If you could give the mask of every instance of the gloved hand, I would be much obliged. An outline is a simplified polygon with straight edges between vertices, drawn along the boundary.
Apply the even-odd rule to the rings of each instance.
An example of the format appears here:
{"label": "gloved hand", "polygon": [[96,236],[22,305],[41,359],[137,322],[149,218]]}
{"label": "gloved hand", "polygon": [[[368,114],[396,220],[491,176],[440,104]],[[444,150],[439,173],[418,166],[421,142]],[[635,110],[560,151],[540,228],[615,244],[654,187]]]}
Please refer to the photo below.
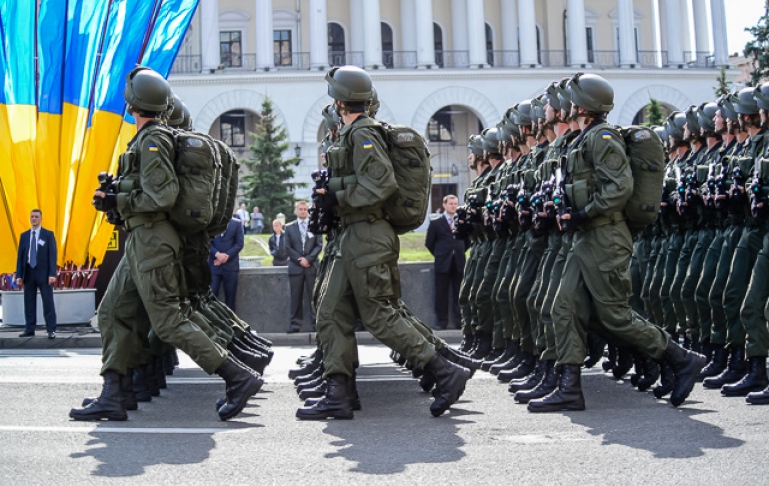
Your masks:
{"label": "gloved hand", "polygon": [[99,211],[106,212],[117,207],[117,194],[113,193],[104,193],[100,191],[97,191],[94,196],[92,203],[95,208]]}
{"label": "gloved hand", "polygon": [[589,222],[590,218],[583,209],[579,211],[571,214],[571,224],[573,228],[579,227]]}

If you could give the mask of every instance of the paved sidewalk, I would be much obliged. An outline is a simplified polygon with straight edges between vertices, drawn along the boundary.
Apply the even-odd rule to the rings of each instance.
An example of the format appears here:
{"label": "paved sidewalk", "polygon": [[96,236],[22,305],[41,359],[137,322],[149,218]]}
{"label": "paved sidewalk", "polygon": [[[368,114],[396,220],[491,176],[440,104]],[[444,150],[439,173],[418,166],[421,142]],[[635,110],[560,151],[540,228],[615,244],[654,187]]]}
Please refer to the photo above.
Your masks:
{"label": "paved sidewalk", "polygon": [[[18,335],[23,331],[23,327],[0,325],[0,349],[52,349],[75,348],[101,348],[101,337],[97,330],[91,327],[61,326],[57,328],[55,339],[48,339],[44,326],[38,326],[35,337],[27,338],[19,338]],[[265,333],[259,334],[272,341],[274,345],[297,346],[315,344],[315,332],[289,334],[281,333]],[[451,343],[457,343],[462,339],[461,331],[457,330],[435,331],[438,336]],[[357,332],[356,336],[359,344],[378,344],[377,340],[367,332]]]}

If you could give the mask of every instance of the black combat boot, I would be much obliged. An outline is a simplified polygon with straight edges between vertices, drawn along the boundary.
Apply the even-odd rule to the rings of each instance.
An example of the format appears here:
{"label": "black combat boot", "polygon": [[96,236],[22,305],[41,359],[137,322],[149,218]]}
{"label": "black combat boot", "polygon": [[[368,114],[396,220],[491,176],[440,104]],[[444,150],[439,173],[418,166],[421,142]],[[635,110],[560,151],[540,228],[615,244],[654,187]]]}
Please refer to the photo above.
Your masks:
{"label": "black combat boot", "polygon": [[592,332],[588,332],[587,337],[587,351],[588,355],[583,365],[587,368],[591,368],[601,361],[607,344],[604,339]]}
{"label": "black combat boot", "polygon": [[514,369],[520,364],[524,357],[524,354],[519,345],[518,342],[513,343],[515,347],[515,351],[512,357],[507,361],[491,367],[490,373],[498,376],[501,372],[505,371],[509,371]]}
{"label": "black combat boot", "polygon": [[718,376],[727,368],[729,352],[721,345],[717,345],[711,344],[713,354],[710,363],[702,370],[698,376],[698,381],[702,381],[707,378]]}
{"label": "black combat boot", "polygon": [[522,351],[522,358],[518,366],[511,370],[501,371],[497,376],[498,380],[505,383],[510,382],[511,380],[524,378],[533,372],[536,364],[536,359],[534,355],[526,351]]}
{"label": "black combat boot", "polygon": [[[357,391],[356,382],[356,373],[354,373],[352,378],[348,379],[348,393],[351,401],[352,411],[360,411],[362,408],[360,399]],[[323,397],[319,398],[310,398],[305,401],[305,407],[310,407],[318,403]]]}
{"label": "black combat boot", "polygon": [[505,348],[503,354],[499,356],[491,366],[488,371],[496,376],[499,372],[501,367],[515,357],[518,351],[518,343],[513,341],[512,339],[505,339]]}
{"label": "black combat boot", "polygon": [[471,356],[474,359],[482,359],[486,357],[492,350],[492,335],[489,333],[484,333],[480,332],[476,334],[477,345]]}
{"label": "black combat boot", "polygon": [[672,340],[668,344],[664,356],[672,369],[674,374],[673,388],[670,395],[670,402],[673,406],[677,407],[682,404],[691,392],[696,382],[697,376],[705,365],[705,357],[698,353],[687,350]]}
{"label": "black combat boot", "polygon": [[691,340],[690,349],[695,352],[701,354],[706,357],[706,361],[708,361],[707,355],[703,350],[702,342],[701,344],[700,339],[700,333],[692,333],[690,340]]}
{"label": "black combat boot", "polygon": [[755,405],[764,405],[769,404],[769,386],[764,389],[764,390],[756,392],[750,393],[747,395],[746,400],[747,403]]}
{"label": "black combat boot", "polygon": [[423,369],[423,375],[420,377],[419,382],[420,387],[422,388],[424,392],[428,393],[432,390],[436,383],[436,379],[433,373],[427,369]]}
{"label": "black combat boot", "polygon": [[741,380],[747,373],[747,365],[744,359],[745,353],[744,346],[732,346],[730,350],[727,367],[722,373],[716,376],[705,378],[703,381],[703,387],[711,389],[717,389],[729,384],[735,383]]}
{"label": "black combat boot", "polygon": [[[126,411],[134,411],[138,409],[138,404],[136,398],[136,396],[133,391],[133,369],[129,368],[126,373],[126,375],[121,375],[120,384],[121,401]],[[82,405],[84,407],[98,400],[99,397],[88,397],[83,400]]]}
{"label": "black combat boot", "polygon": [[305,390],[315,388],[324,382],[325,380],[323,377],[322,373],[319,373],[313,380],[304,382],[297,385],[296,390],[297,394],[298,394]]}
{"label": "black combat boot", "polygon": [[246,405],[249,399],[257,393],[263,384],[263,381],[257,372],[248,367],[231,354],[228,354],[224,361],[215,372],[218,375],[223,378],[226,384],[226,393],[227,401],[218,411],[221,420],[225,421],[238,415]]}
{"label": "black combat boot", "polygon": [[144,374],[148,389],[152,397],[156,397],[160,396],[160,389],[159,384],[156,373],[154,363],[154,358],[150,358],[150,362],[143,366],[144,370]]}
{"label": "black combat boot", "polygon": [[[700,349],[701,349],[700,353],[704,355],[708,364],[706,367],[709,366],[713,358],[714,348],[710,342],[708,338],[704,342],[700,343]],[[699,382],[699,376],[698,379]]]}
{"label": "black combat boot", "polygon": [[674,383],[674,373],[672,368],[668,362],[663,359],[660,364],[660,380],[658,385],[653,388],[652,392],[657,399],[661,399],[672,392]]}
{"label": "black combat boot", "polygon": [[570,364],[562,365],[561,374],[558,382],[558,386],[554,391],[542,398],[529,401],[528,408],[529,412],[537,413],[563,411],[580,411],[585,409],[585,403],[583,394],[581,389],[580,370],[580,365]]}
{"label": "black combat boot", "polygon": [[324,367],[321,363],[321,366],[311,369],[308,374],[297,377],[294,381],[294,385],[297,386],[301,385],[305,383],[310,382],[322,377],[324,373]]}
{"label": "black combat boot", "polygon": [[301,400],[306,400],[310,398],[320,398],[326,395],[327,389],[327,381],[323,380],[320,384],[315,387],[311,388],[306,388],[300,391],[298,395]]}
{"label": "black combat boot", "polygon": [[497,360],[504,355],[505,348],[494,348],[483,360],[481,364],[481,369],[484,371],[489,371],[492,365],[497,364]]}
{"label": "black combat boot", "polygon": [[638,381],[643,377],[643,355],[633,349],[632,353],[633,357],[633,372],[630,376],[630,382],[633,387],[637,387]]}
{"label": "black combat boot", "polygon": [[412,377],[416,379],[419,379],[424,374],[424,370],[423,369],[418,367],[414,367],[411,371]]}
{"label": "black combat boot", "polygon": [[434,375],[436,382],[436,388],[438,391],[438,395],[430,406],[431,413],[435,418],[441,415],[447,410],[457,401],[464,391],[466,383],[471,377],[471,373],[468,369],[452,363],[445,359],[440,354],[436,353],[430,360],[425,367],[426,375],[428,371]]}
{"label": "black combat boot", "polygon": [[642,373],[636,385],[639,391],[646,391],[658,381],[660,374],[660,366],[655,360],[648,356],[642,356]]}
{"label": "black combat boot", "polygon": [[106,371],[103,376],[104,382],[100,396],[92,402],[80,409],[71,409],[69,416],[73,419],[79,421],[87,421],[100,420],[104,419],[118,421],[127,421],[128,415],[124,407],[120,389],[121,387],[121,375],[113,371]]}
{"label": "black combat boot", "polygon": [[474,346],[475,340],[475,336],[472,334],[463,334],[463,338],[460,344],[459,349],[464,353],[468,353]]}
{"label": "black combat boot", "polygon": [[306,363],[306,365],[299,368],[289,370],[288,377],[291,379],[295,379],[303,375],[307,375],[311,373],[321,366],[323,357],[322,351],[319,349],[317,349],[313,356],[312,360]]}
{"label": "black combat boot", "polygon": [[748,358],[748,374],[744,376],[738,383],[724,385],[721,389],[722,396],[747,396],[748,393],[761,391],[769,385],[769,380],[767,377],[766,364],[767,358],[764,356],[756,356]]}
{"label": "black combat boot", "polygon": [[245,347],[237,340],[233,339],[227,349],[233,354],[242,362],[261,375],[270,361],[269,357],[255,350],[250,350]]}
{"label": "black combat boot", "polygon": [[325,396],[312,406],[299,408],[296,413],[296,417],[301,420],[326,420],[331,418],[340,419],[353,419],[352,397],[350,395],[350,387],[348,383],[350,378],[342,374],[335,373],[327,376],[327,391]]}
{"label": "black combat boot", "polygon": [[247,349],[254,350],[266,356],[268,360],[267,362],[268,366],[274,356],[274,352],[268,347],[257,341],[252,338],[250,334],[245,333],[239,337],[234,338]]}
{"label": "black combat boot", "polygon": [[449,346],[445,346],[435,350],[442,356],[453,363],[469,369],[474,373],[481,366],[481,362],[473,359],[460,351]]}
{"label": "black combat boot", "polygon": [[612,344],[608,344],[607,359],[602,362],[602,369],[606,372],[612,371],[616,365],[617,357],[617,347]]}
{"label": "black combat boot", "polygon": [[560,366],[556,368],[554,360],[546,360],[545,373],[543,378],[535,388],[531,389],[517,391],[514,396],[515,401],[522,404],[527,403],[532,400],[543,398],[551,393],[557,388],[560,375]]}
{"label": "black combat boot", "polygon": [[530,374],[523,378],[511,381],[508,387],[508,392],[515,393],[522,390],[531,390],[538,386],[544,377],[546,369],[547,362],[537,359],[534,369]]}
{"label": "black combat boot", "polygon": [[167,383],[163,366],[163,360],[162,356],[154,357],[154,371],[156,380],[159,388],[162,389],[167,389]]}
{"label": "black combat boot", "polygon": [[273,343],[269,340],[260,336],[255,332],[253,331],[249,331],[249,334],[251,338],[259,342],[265,346],[269,348],[270,347],[272,347]]}
{"label": "black combat boot", "polygon": [[133,373],[132,385],[134,394],[136,398],[137,402],[151,402],[152,398],[146,377],[146,368],[143,366],[138,366]]}
{"label": "black combat boot", "polygon": [[174,357],[175,349],[163,354],[162,359],[162,365],[164,373],[168,376],[173,375],[175,366],[174,361]]}
{"label": "black combat boot", "polygon": [[617,360],[612,370],[612,374],[616,380],[622,379],[630,370],[634,364],[632,351],[629,347],[617,347]]}

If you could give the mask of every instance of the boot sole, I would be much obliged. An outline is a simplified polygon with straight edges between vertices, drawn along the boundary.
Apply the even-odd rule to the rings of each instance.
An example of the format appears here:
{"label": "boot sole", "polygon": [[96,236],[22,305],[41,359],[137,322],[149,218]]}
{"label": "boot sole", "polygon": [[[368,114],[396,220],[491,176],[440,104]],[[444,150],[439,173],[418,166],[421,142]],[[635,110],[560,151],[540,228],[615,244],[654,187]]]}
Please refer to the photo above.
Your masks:
{"label": "boot sole", "polygon": [[226,414],[219,413],[220,418],[222,421],[226,421],[236,416],[244,409],[248,402],[248,399],[256,395],[261,388],[263,384],[263,380],[261,378],[257,378],[251,384],[248,390],[248,394],[246,399],[233,410]]}
{"label": "boot sole", "polygon": [[296,418],[300,420],[320,421],[325,420],[333,419],[340,420],[351,420],[354,418],[354,414],[352,410],[348,411],[341,411],[331,412],[324,414],[303,415],[300,412],[301,409],[296,411]]}
{"label": "boot sole", "polygon": [[741,397],[739,396],[747,397],[748,393],[759,392],[765,389],[766,385],[751,387],[743,390],[737,391],[726,391],[722,389],[721,392],[722,396],[727,397]]}
{"label": "boot sole", "polygon": [[529,403],[527,408],[530,413],[546,413],[564,411],[584,411],[585,407],[584,403],[580,404],[568,404],[562,405],[544,406],[540,406],[532,407],[532,403]]}
{"label": "boot sole", "polygon": [[100,421],[104,419],[111,421],[125,421],[129,418],[127,414],[116,414],[112,413],[96,414],[84,416],[79,416],[70,412],[69,417],[76,421]]}
{"label": "boot sole", "polygon": [[[449,397],[449,399],[444,401],[440,396],[436,398],[434,402],[430,406],[431,413],[434,417],[438,417],[450,409],[451,406],[456,403],[463,394],[465,390],[467,381],[471,380],[472,374],[464,367],[462,373],[464,380],[460,385],[458,393],[454,396]],[[442,402],[440,406],[436,407],[434,406],[440,401]]]}
{"label": "boot sole", "polygon": [[[675,396],[671,395],[670,402],[674,407],[677,407],[683,403],[690,394],[696,383],[696,378],[704,367],[706,362],[705,356],[695,354],[690,366],[693,369],[687,373],[683,373],[685,382],[685,392],[683,396]],[[676,390],[676,382],[678,378],[674,379],[673,392]]]}

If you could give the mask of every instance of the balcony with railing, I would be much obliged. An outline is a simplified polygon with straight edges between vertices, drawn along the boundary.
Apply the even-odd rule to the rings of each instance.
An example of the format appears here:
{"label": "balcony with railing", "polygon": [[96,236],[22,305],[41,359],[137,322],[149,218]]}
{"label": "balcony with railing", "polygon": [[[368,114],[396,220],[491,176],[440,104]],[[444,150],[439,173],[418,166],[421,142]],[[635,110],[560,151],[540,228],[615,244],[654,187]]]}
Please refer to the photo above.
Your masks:
{"label": "balcony with railing", "polygon": [[[637,51],[637,60],[636,69],[660,69],[686,67],[696,69],[716,69],[713,55],[706,52],[684,52],[684,62],[679,65],[669,65],[667,51]],[[225,73],[233,73],[257,70],[256,55],[249,53],[229,53],[221,55],[221,65],[217,68]],[[382,51],[382,66],[386,69],[404,70],[415,69],[417,65],[417,56],[415,51]],[[438,68],[449,69],[464,69],[470,67],[469,51],[436,50],[434,60]],[[292,52],[288,53],[275,54],[274,65],[276,70],[310,70],[310,54],[306,52]],[[486,60],[488,69],[518,69],[520,62],[519,51],[487,50]],[[538,55],[538,63],[542,68],[567,69],[572,65],[569,50],[539,50]],[[588,54],[587,65],[592,68],[607,69],[620,67],[620,59],[619,52],[615,50],[590,50]],[[170,74],[188,74],[203,73],[202,60],[201,55],[178,55]],[[334,66],[351,65],[364,67],[364,54],[359,51],[329,51],[329,65]]]}

